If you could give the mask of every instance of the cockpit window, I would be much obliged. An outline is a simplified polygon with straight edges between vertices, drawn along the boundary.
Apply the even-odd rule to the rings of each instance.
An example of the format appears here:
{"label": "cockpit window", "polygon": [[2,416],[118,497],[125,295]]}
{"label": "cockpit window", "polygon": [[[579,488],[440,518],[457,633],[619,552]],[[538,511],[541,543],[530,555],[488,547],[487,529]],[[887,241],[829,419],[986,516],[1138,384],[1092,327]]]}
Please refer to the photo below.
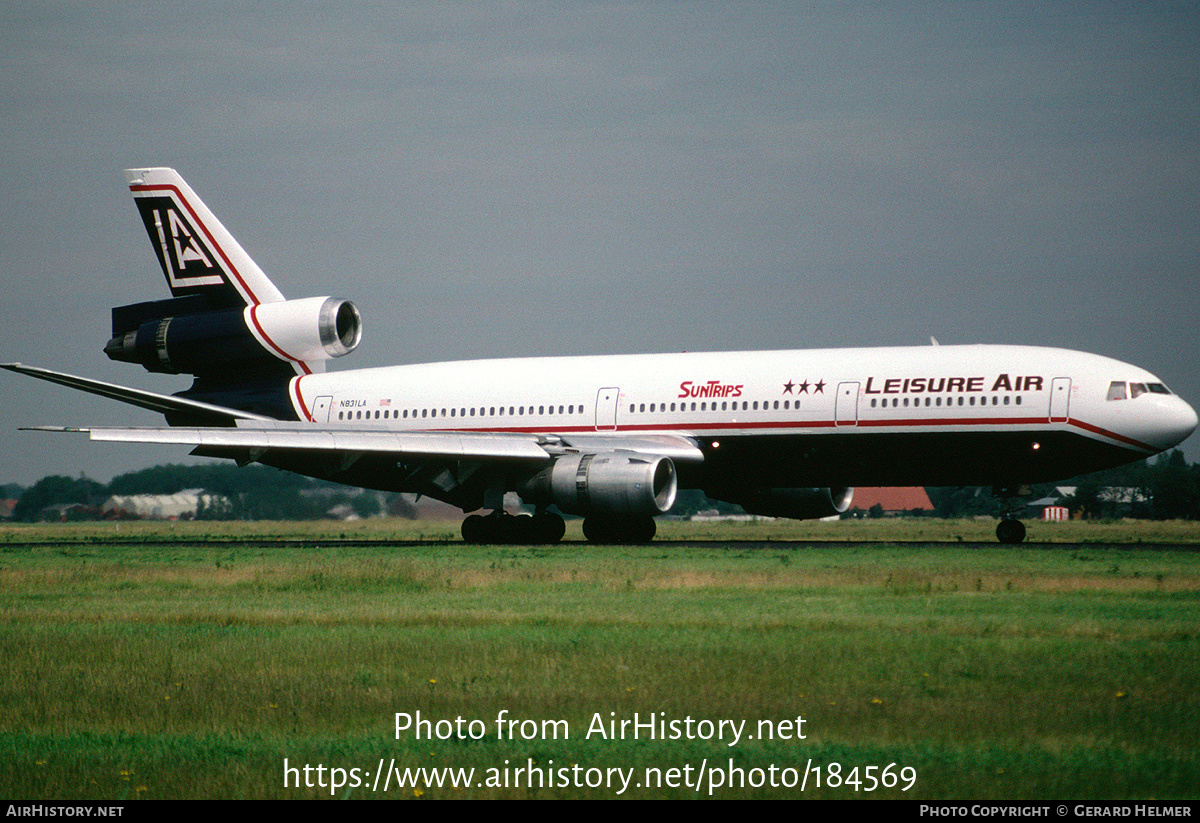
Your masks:
{"label": "cockpit window", "polygon": [[1141,395],[1148,393],[1171,395],[1170,391],[1163,383],[1140,383],[1132,382],[1128,383],[1128,394],[1126,393],[1127,385],[1124,381],[1112,381],[1108,389],[1107,400],[1111,401],[1137,398]]}

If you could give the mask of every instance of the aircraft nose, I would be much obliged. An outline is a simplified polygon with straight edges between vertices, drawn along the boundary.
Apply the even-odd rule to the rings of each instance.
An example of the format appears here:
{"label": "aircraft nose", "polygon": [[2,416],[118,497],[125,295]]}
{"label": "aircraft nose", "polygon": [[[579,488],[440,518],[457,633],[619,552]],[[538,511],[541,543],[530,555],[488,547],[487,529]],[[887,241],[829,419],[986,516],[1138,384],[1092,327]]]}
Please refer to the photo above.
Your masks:
{"label": "aircraft nose", "polygon": [[1185,401],[1176,396],[1169,399],[1175,402],[1167,404],[1163,411],[1159,426],[1163,442],[1168,443],[1164,448],[1169,448],[1178,444],[1190,436],[1200,422],[1195,409]]}

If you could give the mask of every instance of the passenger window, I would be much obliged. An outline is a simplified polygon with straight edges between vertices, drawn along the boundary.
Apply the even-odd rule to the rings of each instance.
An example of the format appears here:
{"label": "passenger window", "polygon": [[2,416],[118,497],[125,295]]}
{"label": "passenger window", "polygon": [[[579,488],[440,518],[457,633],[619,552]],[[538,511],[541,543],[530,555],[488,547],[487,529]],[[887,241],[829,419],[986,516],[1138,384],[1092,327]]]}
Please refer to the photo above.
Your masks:
{"label": "passenger window", "polygon": [[[1126,399],[1126,384],[1122,381],[1113,381],[1109,386],[1106,400],[1110,401]],[[1134,384],[1135,387],[1139,384]]]}

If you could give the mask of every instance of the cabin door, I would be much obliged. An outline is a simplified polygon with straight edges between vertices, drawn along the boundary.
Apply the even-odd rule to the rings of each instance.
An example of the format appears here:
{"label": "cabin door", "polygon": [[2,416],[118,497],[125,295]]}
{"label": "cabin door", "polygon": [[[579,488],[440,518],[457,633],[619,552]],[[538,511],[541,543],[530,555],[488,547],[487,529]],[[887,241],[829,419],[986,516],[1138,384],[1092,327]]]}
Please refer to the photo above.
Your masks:
{"label": "cabin door", "polygon": [[1069,415],[1069,399],[1071,387],[1071,378],[1067,377],[1053,378],[1051,391],[1049,416],[1050,422],[1067,422]]}
{"label": "cabin door", "polygon": [[616,417],[619,398],[619,387],[600,388],[597,396],[595,425],[596,431],[614,431],[617,427]]}
{"label": "cabin door", "polygon": [[332,404],[332,396],[322,396],[315,398],[312,413],[312,422],[325,423],[329,422],[329,417]]}
{"label": "cabin door", "polygon": [[856,426],[858,422],[858,401],[860,382],[839,382],[835,404],[835,426]]}

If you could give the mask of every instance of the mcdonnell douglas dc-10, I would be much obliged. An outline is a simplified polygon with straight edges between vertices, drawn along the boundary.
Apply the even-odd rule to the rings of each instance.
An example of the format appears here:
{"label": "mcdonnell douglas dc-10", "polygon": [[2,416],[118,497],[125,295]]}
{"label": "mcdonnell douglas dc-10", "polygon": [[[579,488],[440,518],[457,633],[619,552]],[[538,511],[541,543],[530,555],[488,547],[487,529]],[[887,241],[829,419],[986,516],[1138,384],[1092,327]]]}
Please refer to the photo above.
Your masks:
{"label": "mcdonnell douglas dc-10", "polygon": [[[1198,423],[1195,410],[1142,368],[1100,356],[1061,349],[990,345],[499,359],[423,364],[325,373],[325,361],[352,352],[361,340],[361,316],[352,302],[328,297],[287,300],[181,177],[171,168],[127,170],[130,189],[173,297],[113,309],[107,356],[157,372],[194,375],[190,389],[170,396],[11,363],[5,368],[163,413],[169,427],[56,429],[89,432],[92,440],[189,445],[197,455],[260,463],[349,485],[430,496],[471,512],[461,527],[466,542],[558,542],[565,532],[560,512],[584,516],[584,536],[595,542],[647,541],[655,535],[655,516],[669,511],[681,486],[741,505],[750,514],[801,519],[846,512],[856,486],[990,486],[1007,498],[1028,486],[1128,463],[1169,449],[1188,437]],[[1026,528],[1008,512],[996,530],[1001,542],[1021,542]],[[515,491],[537,514],[516,516],[504,512],[504,494]]]}

